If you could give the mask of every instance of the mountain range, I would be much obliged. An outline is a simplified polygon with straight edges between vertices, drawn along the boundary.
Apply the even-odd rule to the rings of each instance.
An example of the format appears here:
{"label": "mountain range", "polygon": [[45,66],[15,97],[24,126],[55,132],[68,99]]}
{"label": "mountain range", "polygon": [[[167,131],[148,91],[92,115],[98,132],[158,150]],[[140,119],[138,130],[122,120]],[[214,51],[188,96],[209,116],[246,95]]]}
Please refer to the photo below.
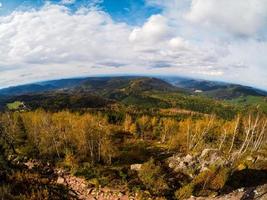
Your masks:
{"label": "mountain range", "polygon": [[[150,78],[150,81],[144,80],[134,87],[148,87],[145,89],[151,89],[160,85],[168,89],[174,86],[180,89],[193,92],[197,91],[206,93],[216,98],[229,98],[229,99],[241,96],[249,95],[258,96],[267,96],[267,91],[262,90],[252,87],[229,83],[214,81],[210,81],[204,80],[179,77],[159,76],[160,77]],[[145,78],[149,79],[149,77],[133,76],[119,76],[117,77],[97,77],[75,78],[54,80],[22,85],[5,88],[0,90],[0,95],[11,96],[15,96],[25,94],[42,92],[49,91],[62,90],[78,88],[90,89],[94,90],[103,89],[110,89],[118,88],[126,84],[131,80],[141,78]]]}
{"label": "mountain range", "polygon": [[15,101],[22,101],[28,103],[31,107],[36,108],[41,104],[58,108],[71,107],[71,108],[90,107],[101,107],[115,101],[128,104],[156,106],[167,106],[171,103],[163,98],[165,97],[158,98],[158,93],[168,93],[177,96],[176,101],[186,97],[187,98],[195,97],[200,98],[228,101],[233,103],[246,104],[253,104],[258,103],[267,108],[266,98],[267,92],[256,88],[234,84],[220,82],[177,77],[160,76],[156,77],[136,76],[119,76],[117,77],[95,77],[77,78],[54,80],[6,88],[0,90],[0,108],[4,108],[6,104]]}

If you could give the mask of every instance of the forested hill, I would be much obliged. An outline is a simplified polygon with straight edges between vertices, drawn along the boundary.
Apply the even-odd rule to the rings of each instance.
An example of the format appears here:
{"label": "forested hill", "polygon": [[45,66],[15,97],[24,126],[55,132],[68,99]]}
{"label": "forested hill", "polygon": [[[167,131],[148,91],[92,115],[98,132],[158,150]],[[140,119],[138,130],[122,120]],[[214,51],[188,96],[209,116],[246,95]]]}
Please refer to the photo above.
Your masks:
{"label": "forested hill", "polygon": [[[88,108],[103,108],[114,104],[124,106],[133,106],[141,108],[155,109],[167,109],[171,108],[184,109],[190,111],[208,114],[215,113],[225,117],[232,116],[239,109],[244,109],[241,107],[255,107],[259,106],[265,112],[267,112],[266,92],[260,90],[248,87],[235,85],[212,82],[200,82],[198,87],[196,81],[191,81],[178,78],[161,78],[124,76],[122,77],[97,77],[56,80],[8,88],[0,90],[0,110],[6,109],[11,102],[23,102],[27,108],[31,109],[42,108],[50,110],[72,109],[73,110]],[[8,107],[16,108],[15,104]]]}
{"label": "forested hill", "polygon": [[177,77],[162,77],[162,79],[176,86],[193,92],[197,90],[209,96],[220,99],[231,99],[242,96],[267,96],[267,91],[262,90],[255,88],[252,87],[235,84],[223,82],[214,81],[210,81],[198,79],[185,78]]}
{"label": "forested hill", "polygon": [[221,99],[226,98],[230,99],[242,96],[267,96],[267,92],[256,88],[234,84],[212,81],[193,79],[189,78],[177,77],[160,76],[156,78],[141,77],[135,76],[119,76],[117,77],[98,77],[76,78],[55,80],[23,85],[0,89],[0,95],[8,95],[10,96],[33,93],[48,91],[63,90],[77,88],[89,89],[94,91],[99,90],[107,90],[111,91],[115,89],[126,87],[130,88],[131,81],[139,80],[132,85],[133,89],[138,90],[161,89],[165,90],[168,89],[172,89],[175,87],[183,89],[188,91],[193,92],[197,90],[202,92],[212,97]]}
{"label": "forested hill", "polygon": [[148,89],[155,89],[155,88],[159,89],[174,88],[174,86],[172,86],[166,82],[159,79],[153,78],[142,77],[128,76],[124,76],[122,77],[90,77],[86,78],[66,79],[48,81],[30,84],[17,86],[6,88],[0,90],[0,95],[16,96],[18,95],[34,93],[40,92],[60,90],[67,90],[74,89],[78,90],[81,89],[89,91],[109,90],[110,91],[122,88],[127,88],[134,87],[131,89],[139,90],[143,90],[145,86]]}

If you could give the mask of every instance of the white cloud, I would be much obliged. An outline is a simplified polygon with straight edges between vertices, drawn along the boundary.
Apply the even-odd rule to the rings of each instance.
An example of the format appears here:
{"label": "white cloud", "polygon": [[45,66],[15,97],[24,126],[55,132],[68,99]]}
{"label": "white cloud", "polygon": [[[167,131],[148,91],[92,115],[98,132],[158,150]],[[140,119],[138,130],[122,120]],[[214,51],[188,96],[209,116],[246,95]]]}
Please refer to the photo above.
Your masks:
{"label": "white cloud", "polygon": [[[9,16],[0,18],[0,71],[3,71],[1,66],[6,66],[5,71],[9,71],[16,74],[17,78],[13,82],[19,81],[22,71],[27,72],[24,74],[33,73],[36,68],[55,72],[60,75],[72,75],[69,71],[62,70],[61,66],[72,66],[74,71],[79,70],[78,66],[82,65],[87,71],[99,61],[110,61],[119,60],[120,63],[132,56],[128,53],[128,36],[130,33],[129,27],[121,23],[114,23],[105,12],[88,10],[82,14],[70,14],[65,7],[53,5],[48,5],[39,11],[25,12],[15,12]],[[3,84],[5,73],[0,72],[0,85]],[[121,50],[120,54],[113,54],[117,49]],[[50,77],[44,74],[43,79]],[[49,68],[50,65],[55,67]],[[83,73],[81,69],[80,73]]]}
{"label": "white cloud", "polygon": [[186,42],[185,39],[180,37],[175,37],[171,39],[170,39],[169,43],[170,47],[172,47],[174,49],[182,49],[187,50],[185,49],[189,48],[187,40]]}
{"label": "white cloud", "polygon": [[[241,39],[235,40],[222,37],[213,29],[202,30],[197,26],[190,23],[182,17],[186,12],[191,23],[200,20],[206,20],[200,7],[192,7],[182,4],[175,0],[157,2],[157,3],[170,2],[165,4],[163,13],[149,17],[143,25],[134,27],[127,24],[114,21],[108,14],[98,9],[87,9],[83,8],[74,13],[62,5],[53,5],[49,4],[38,10],[16,12],[4,17],[0,17],[0,87],[22,83],[56,78],[103,74],[131,73],[135,74],[146,73],[180,75],[190,75],[205,78],[211,78],[245,83],[267,88],[266,75],[266,67],[267,61],[264,54],[267,50],[267,43],[252,39]],[[222,28],[231,32],[228,25]],[[198,9],[201,13],[197,15],[194,9]],[[180,8],[179,14],[174,10]],[[246,34],[251,32],[245,30]]]}
{"label": "white cloud", "polygon": [[145,24],[141,27],[134,28],[129,37],[129,40],[133,42],[156,42],[164,39],[170,35],[171,29],[168,25],[167,23],[168,23],[167,19],[161,15],[154,15],[150,17]]}
{"label": "white cloud", "polygon": [[70,4],[74,4],[76,0],[62,0],[61,3],[62,4],[67,4],[65,5]]}
{"label": "white cloud", "polygon": [[113,45],[118,45],[120,40],[117,35],[127,38],[129,31],[127,26],[123,24],[116,24],[111,20],[109,16],[102,12],[96,11],[89,11],[84,14],[79,14],[71,15],[65,7],[50,5],[39,11],[20,13],[15,13],[3,19],[7,23],[2,23],[0,27],[1,33],[1,47],[8,47],[1,56],[6,62],[29,63],[65,63],[69,61],[76,60],[84,62],[93,60],[101,57],[106,59],[110,58],[115,59],[113,55],[109,54],[113,49]]}
{"label": "white cloud", "polygon": [[229,74],[228,77],[230,80],[235,78],[235,79],[244,84],[257,86],[266,89],[267,87],[267,57],[265,56],[267,51],[267,41],[259,41],[252,39],[247,40],[249,41],[241,41],[230,44],[228,47],[229,52],[227,56],[221,58],[221,63],[228,63],[233,65]]}
{"label": "white cloud", "polygon": [[[208,29],[209,31],[216,32],[215,28],[219,32],[225,31],[227,33],[236,35],[251,36],[255,36],[259,32],[266,30],[267,24],[267,0],[222,0],[218,1],[212,0],[170,0],[166,1],[162,0],[146,0],[147,4],[151,5],[155,5],[163,8],[164,17],[165,15],[170,19],[172,19],[178,24],[183,26],[183,29],[191,28],[187,22],[191,22],[194,29],[202,26]],[[183,21],[183,17],[185,21]]]}
{"label": "white cloud", "polygon": [[192,0],[191,7],[190,11],[185,15],[186,19],[194,23],[205,25],[205,26],[218,27],[227,31],[237,34],[249,36],[255,34],[260,30],[267,25],[267,0],[230,0],[222,0],[218,1],[210,0]]}
{"label": "white cloud", "polygon": [[[160,15],[156,15],[149,18],[147,22],[141,27],[132,27],[123,23],[116,23],[106,13],[96,10],[81,10],[71,14],[66,7],[57,5],[47,5],[39,11],[17,12],[5,17],[0,17],[0,85],[6,85],[11,83],[6,79],[12,79],[12,83],[31,81],[42,78],[43,79],[51,78],[61,76],[75,76],[83,74],[109,73],[149,72],[153,73],[153,67],[166,66],[173,67],[173,70],[187,66],[186,71],[192,71],[190,65],[194,65],[198,61],[188,58],[194,52],[183,53],[179,51],[187,42],[180,38],[181,42],[177,37],[173,37],[172,28],[169,26],[166,18]],[[169,72],[167,67],[164,72]]]}

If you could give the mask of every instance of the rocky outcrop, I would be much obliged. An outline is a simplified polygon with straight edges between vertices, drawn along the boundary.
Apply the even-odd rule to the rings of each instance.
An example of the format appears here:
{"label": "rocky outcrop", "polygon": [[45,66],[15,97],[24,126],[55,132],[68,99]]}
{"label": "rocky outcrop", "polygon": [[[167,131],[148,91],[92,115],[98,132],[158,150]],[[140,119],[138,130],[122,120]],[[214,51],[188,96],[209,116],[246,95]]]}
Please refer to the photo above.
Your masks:
{"label": "rocky outcrop", "polygon": [[176,172],[181,172],[193,177],[194,172],[200,172],[208,169],[210,165],[215,165],[213,164],[219,165],[223,165],[227,164],[227,160],[225,159],[221,156],[219,151],[215,149],[205,149],[200,153],[202,154],[194,156],[189,154],[185,156],[182,156],[178,154],[168,158],[166,161],[169,167],[175,171]]}
{"label": "rocky outcrop", "polygon": [[241,188],[232,192],[228,194],[218,196],[214,197],[192,197],[186,200],[267,200],[267,184],[265,184],[260,186],[255,187]]}

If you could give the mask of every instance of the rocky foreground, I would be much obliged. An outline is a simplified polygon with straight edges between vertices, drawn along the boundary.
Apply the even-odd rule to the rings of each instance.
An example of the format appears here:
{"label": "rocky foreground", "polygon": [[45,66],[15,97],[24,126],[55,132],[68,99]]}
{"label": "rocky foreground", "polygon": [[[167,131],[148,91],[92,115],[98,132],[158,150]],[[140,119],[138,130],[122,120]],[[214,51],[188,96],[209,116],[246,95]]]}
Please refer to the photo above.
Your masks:
{"label": "rocky foreground", "polygon": [[[56,177],[55,180],[55,184],[63,185],[70,189],[70,192],[75,199],[86,200],[136,200],[141,199],[138,193],[132,193],[127,190],[127,188],[123,189],[124,188],[117,189],[98,186],[99,187],[92,187],[92,184],[89,184],[88,181],[83,178],[74,176],[67,171],[60,169],[54,169],[52,166],[48,165],[41,168],[48,170],[52,175],[52,177]],[[199,171],[209,170],[208,167],[211,163],[219,163],[224,164],[226,161],[219,156],[216,151],[210,150],[206,150],[198,157],[196,157],[189,155],[181,157],[182,156],[176,155],[169,157],[166,161],[168,167],[175,171],[182,171],[190,177],[194,177],[191,169],[194,168]],[[255,200],[267,200],[267,179],[263,184],[250,187],[242,187],[231,191],[225,192],[222,194],[215,194],[210,197],[196,197],[192,196],[186,200]],[[24,163],[25,166],[30,170],[34,168],[40,168],[40,162],[32,160]],[[142,164],[135,164],[130,166],[131,170],[137,171],[141,169]],[[147,199],[153,199],[152,197]],[[204,158],[208,157],[209,159]],[[252,180],[254,177],[251,177]]]}
{"label": "rocky foreground", "polygon": [[[107,188],[101,188],[101,187],[97,189],[88,187],[86,180],[66,174],[64,176],[61,171],[58,172],[62,174],[58,178],[57,183],[62,184],[68,187],[76,194],[78,199],[83,200],[135,200],[139,199],[138,194],[131,194],[126,191]],[[255,200],[267,200],[267,184],[265,184],[257,187],[241,188],[232,192],[231,193],[214,197],[192,197],[187,200]]]}
{"label": "rocky foreground", "polygon": [[267,200],[267,184],[265,184],[257,187],[241,188],[228,194],[215,197],[192,197],[187,200]]}
{"label": "rocky foreground", "polygon": [[[63,174],[65,173],[61,170],[56,171],[59,175],[57,181],[58,184],[62,184],[70,188],[75,195],[77,195],[77,198],[81,200],[135,200],[139,199],[138,194],[131,194],[124,190],[119,190],[108,188],[101,188],[101,187],[97,189],[88,187],[85,179],[72,176],[68,174]],[[267,200],[267,184],[265,184],[257,187],[241,188],[230,193],[229,194],[221,195],[214,197],[192,197],[187,200],[255,200]]]}

